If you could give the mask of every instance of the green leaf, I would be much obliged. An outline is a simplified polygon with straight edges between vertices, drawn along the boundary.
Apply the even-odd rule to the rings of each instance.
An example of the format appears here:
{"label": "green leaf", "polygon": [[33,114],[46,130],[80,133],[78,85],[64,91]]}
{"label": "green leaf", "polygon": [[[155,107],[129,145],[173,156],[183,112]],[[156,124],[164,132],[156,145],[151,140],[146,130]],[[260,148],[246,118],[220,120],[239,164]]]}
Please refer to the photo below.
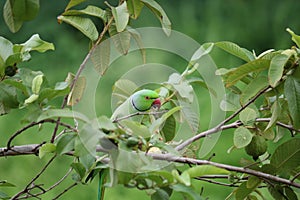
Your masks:
{"label": "green leaf", "polygon": [[175,136],[176,132],[176,123],[175,118],[172,114],[172,116],[168,117],[164,124],[163,128],[162,129],[162,135],[164,139],[165,142],[171,141]]}
{"label": "green leaf", "polygon": [[179,105],[181,106],[181,110],[180,115],[181,113],[183,117],[186,121],[188,125],[193,133],[197,133],[199,128],[199,117],[197,113],[191,105],[191,104],[181,99],[179,99]]}
{"label": "green leaf", "polygon": [[34,34],[30,39],[25,42],[26,43],[21,44],[22,48],[21,51],[27,52],[35,50],[35,51],[42,52],[42,53],[48,50],[53,50],[55,49],[53,44],[45,41],[41,39],[39,35],[38,34]]}
{"label": "green leaf", "polygon": [[19,68],[19,73],[18,73],[22,81],[23,85],[24,85],[30,88],[32,87],[32,82],[34,78],[38,75],[42,75],[44,74],[40,71],[33,71],[27,68]]}
{"label": "green leaf", "polygon": [[53,153],[54,153],[56,149],[56,145],[51,143],[48,143],[44,144],[40,147],[39,152],[39,158],[43,158],[46,154]]}
{"label": "green leaf", "polygon": [[169,84],[177,91],[180,96],[181,97],[188,100],[189,102],[193,102],[193,97],[194,97],[193,93],[193,89],[191,85],[190,86],[186,80],[183,80],[183,78],[180,74],[176,73],[174,73],[169,76],[169,78],[167,84]]}
{"label": "green leaf", "polygon": [[83,2],[87,1],[85,0],[70,0],[65,10],[68,10],[73,7],[82,3]]}
{"label": "green leaf", "polygon": [[272,114],[271,119],[266,128],[265,127],[265,131],[271,128],[276,122],[281,113],[281,107],[279,102],[277,101],[279,100],[276,100],[271,107],[271,112]]}
{"label": "green leaf", "polygon": [[37,120],[38,121],[44,120],[45,119],[61,117],[66,118],[73,118],[84,121],[84,122],[88,122],[90,121],[84,114],[74,111],[66,109],[49,109],[47,110],[46,110],[41,114]]}
{"label": "green leaf", "polygon": [[201,198],[199,194],[195,192],[192,188],[182,184],[174,184],[176,185],[172,185],[171,187],[174,191],[182,193],[185,196],[190,198],[186,198],[188,199],[195,200],[201,200]]}
{"label": "green leaf", "polygon": [[300,46],[300,36],[295,34],[291,29],[287,28],[286,31],[289,32],[292,37],[292,41],[294,41],[299,48]]}
{"label": "green leaf", "polygon": [[170,110],[166,113],[163,114],[162,117],[159,118],[154,121],[151,125],[149,129],[151,133],[153,133],[158,129],[159,129],[160,126],[163,125],[166,120],[172,115],[176,112],[180,110],[181,108],[182,107],[179,106],[175,107]]}
{"label": "green leaf", "polygon": [[76,81],[69,95],[68,94],[67,105],[72,106],[73,106],[78,103],[81,99],[84,93],[86,85],[86,78],[82,76],[80,76]]}
{"label": "green leaf", "polygon": [[186,171],[189,175],[191,178],[200,177],[206,175],[215,175],[222,174],[226,175],[231,173],[230,172],[224,169],[220,168],[210,165],[197,165],[199,166],[195,166],[188,169]]}
{"label": "green leaf", "polygon": [[254,176],[250,176],[248,179],[248,181],[246,183],[246,187],[249,188],[255,188],[261,183],[261,179],[257,178],[259,177]]}
{"label": "green leaf", "polygon": [[128,11],[130,15],[131,18],[136,19],[137,19],[138,15],[139,16],[144,5],[140,0],[127,0],[127,5]]}
{"label": "green leaf", "polygon": [[297,194],[293,190],[291,187],[286,186],[285,188],[284,186],[284,191],[288,199],[289,200],[298,200]]}
{"label": "green leaf", "polygon": [[170,196],[169,198],[169,195],[165,190],[161,189],[157,189],[151,196],[151,200],[169,200]]}
{"label": "green leaf", "polygon": [[235,196],[236,200],[243,200],[247,198],[249,194],[253,192],[256,188],[258,186],[254,185],[254,187],[252,187],[248,188],[247,186],[247,182],[245,182],[241,184],[237,190],[236,189]]}
{"label": "green leaf", "polygon": [[218,42],[214,45],[224,50],[233,55],[242,59],[247,62],[254,60],[254,58],[253,54],[249,51],[245,49],[240,47],[236,44],[231,42],[225,41],[221,42]]}
{"label": "green leaf", "polygon": [[141,0],[155,15],[160,21],[163,30],[168,37],[171,33],[171,23],[167,15],[163,9],[156,1],[152,0]]}
{"label": "green leaf", "polygon": [[29,96],[28,91],[25,85],[23,85],[23,83],[19,81],[12,79],[7,79],[3,80],[4,81],[2,82],[6,84],[12,86],[21,91],[25,96]]}
{"label": "green leaf", "polygon": [[285,195],[284,194],[283,188],[282,186],[278,184],[273,184],[273,183],[271,184],[267,184],[268,190],[274,199],[279,200],[285,200],[287,199]]}
{"label": "green leaf", "polygon": [[19,104],[18,100],[17,99],[17,94],[15,88],[11,86],[0,82],[0,115],[6,114],[7,113],[13,108],[17,108]]}
{"label": "green leaf", "polygon": [[100,128],[106,130],[114,130],[116,129],[116,125],[113,123],[111,119],[106,116],[100,116],[98,119],[98,123]]}
{"label": "green leaf", "polygon": [[96,27],[91,19],[83,17],[77,16],[65,16],[61,15],[57,17],[59,23],[63,22],[67,23],[71,25],[80,31],[90,39],[90,40],[95,41],[98,39],[99,34]]}
{"label": "green leaf", "polygon": [[123,31],[125,32],[118,33],[116,29],[116,26],[112,24],[109,28],[109,33],[113,41],[116,48],[122,55],[126,55],[127,54],[130,47],[130,43],[131,35],[128,31]]}
{"label": "green leaf", "polygon": [[145,49],[143,45],[143,42],[140,34],[139,33],[139,32],[132,28],[128,26],[127,25],[127,30],[130,34],[131,36],[135,41],[137,45],[138,46],[141,53],[143,59],[143,63],[146,63],[146,53]]}
{"label": "green leaf", "polygon": [[33,79],[32,84],[32,92],[35,94],[39,94],[41,86],[43,82],[43,75],[38,75]]}
{"label": "green leaf", "polygon": [[270,60],[260,59],[252,61],[251,61],[235,69],[230,71],[224,75],[224,80],[226,84],[226,87],[232,86],[233,85],[244,77],[250,73],[255,72],[259,72],[263,70],[268,68],[270,64]]}
{"label": "green leaf", "polygon": [[33,19],[37,16],[39,9],[39,0],[24,0],[22,1],[11,1],[13,6],[13,17],[17,20],[24,21],[28,21]]}
{"label": "green leaf", "polygon": [[107,21],[107,15],[106,11],[100,8],[95,6],[90,5],[85,8],[86,9],[78,10],[67,10],[61,15],[65,16],[84,15],[88,15],[100,18],[101,19],[105,22]]}
{"label": "green leaf", "polygon": [[235,147],[240,148],[242,148],[248,145],[251,141],[253,136],[251,132],[246,128],[244,127],[238,127],[234,132],[234,143]]}
{"label": "green leaf", "polygon": [[268,86],[268,79],[264,76],[259,76],[254,79],[246,86],[241,95],[240,100],[240,101],[242,105],[246,104],[249,100],[262,90]]}
{"label": "green leaf", "polygon": [[25,99],[24,103],[25,105],[30,104],[36,101],[39,97],[39,95],[35,94],[30,95],[27,99]]}
{"label": "green leaf", "polygon": [[56,145],[56,152],[60,155],[67,153],[73,150],[74,150],[75,140],[75,139],[77,135],[76,133],[66,133],[60,137]]}
{"label": "green leaf", "polygon": [[236,94],[231,92],[231,93],[226,94],[226,98],[225,99],[221,101],[220,106],[220,108],[224,111],[235,111],[240,108],[239,97],[240,96]]}
{"label": "green leaf", "polygon": [[[3,37],[0,37],[0,56],[2,59],[2,61],[5,62],[7,58],[13,54],[13,44],[8,40]],[[3,65],[5,63],[2,63],[2,64]]]}
{"label": "green leaf", "polygon": [[0,180],[0,187],[15,187],[17,186],[13,184],[8,182],[5,180]]}
{"label": "green leaf", "polygon": [[96,46],[91,56],[91,60],[96,71],[97,71],[102,77],[108,68],[110,63],[110,56],[111,52],[110,48],[110,40],[105,40]]}
{"label": "green leaf", "polygon": [[[135,83],[129,80],[125,79],[118,79],[120,80],[116,81],[113,87],[112,100],[112,105],[114,105],[115,106],[111,109],[116,109],[115,112],[112,117],[118,117],[119,112],[116,108],[118,108],[135,92],[138,87]],[[127,109],[126,107],[125,109]]]}
{"label": "green leaf", "polygon": [[284,93],[287,99],[288,103],[289,112],[293,120],[293,124],[294,128],[299,129],[300,127],[300,80],[299,80],[292,76],[288,76],[284,84]]}
{"label": "green leaf", "polygon": [[277,147],[270,160],[270,163],[274,166],[275,166],[278,172],[283,172],[288,173],[292,171],[294,169],[300,166],[300,147],[299,149],[300,143],[300,138],[294,138]]}
{"label": "green leaf", "polygon": [[86,171],[85,166],[84,168],[83,164],[79,163],[72,163],[71,166],[76,172],[80,177],[82,179],[84,178]]}
{"label": "green leaf", "polygon": [[117,32],[121,32],[124,31],[129,21],[129,14],[127,8],[127,4],[125,0],[122,4],[117,7],[111,7],[113,17],[114,17],[116,28]]}
{"label": "green leaf", "polygon": [[151,133],[150,133],[148,128],[144,125],[143,125],[138,122],[130,120],[124,120],[120,123],[124,126],[125,126],[131,130],[131,134],[138,136],[140,136],[144,138],[149,138],[151,135]]}
{"label": "green leaf", "polygon": [[247,126],[248,125],[254,125],[252,124],[256,121],[255,120],[258,116],[258,115],[254,109],[248,107],[246,108],[242,111],[240,112],[239,117],[239,118],[243,124]]}
{"label": "green leaf", "polygon": [[49,101],[57,97],[64,96],[66,96],[69,92],[70,91],[69,84],[68,82],[57,82],[54,89],[50,88],[44,88],[40,91],[38,101],[40,103],[44,101]]}
{"label": "green leaf", "polygon": [[269,83],[272,87],[276,87],[276,86],[281,79],[282,77],[284,68],[290,57],[290,56],[283,54],[279,54],[274,57],[273,57],[271,61],[270,66],[268,73]]}
{"label": "green leaf", "polygon": [[196,50],[192,57],[190,61],[192,64],[196,62],[202,57],[208,54],[212,51],[214,44],[215,43],[206,43],[202,45],[201,45],[199,49]]}
{"label": "green leaf", "polygon": [[178,179],[180,183],[182,183],[187,186],[191,186],[191,178],[189,174],[188,175],[187,171],[184,171],[179,177],[179,179]]}
{"label": "green leaf", "polygon": [[[18,31],[22,26],[23,25],[23,21],[14,17],[15,14],[13,10],[14,8],[14,2],[18,2],[19,1],[10,0],[6,0],[6,2],[3,8],[3,14],[4,20],[6,24],[10,30],[10,31],[14,33]],[[19,2],[21,2],[20,0]]]}
{"label": "green leaf", "polygon": [[38,102],[40,103],[44,101],[44,100],[49,101],[57,97],[62,96],[66,96],[69,92],[69,87],[66,88],[61,90],[60,90],[49,88],[45,88],[41,90],[39,95]]}
{"label": "green leaf", "polygon": [[1,191],[0,192],[0,199],[7,200],[5,199],[10,199],[10,197],[5,193]]}

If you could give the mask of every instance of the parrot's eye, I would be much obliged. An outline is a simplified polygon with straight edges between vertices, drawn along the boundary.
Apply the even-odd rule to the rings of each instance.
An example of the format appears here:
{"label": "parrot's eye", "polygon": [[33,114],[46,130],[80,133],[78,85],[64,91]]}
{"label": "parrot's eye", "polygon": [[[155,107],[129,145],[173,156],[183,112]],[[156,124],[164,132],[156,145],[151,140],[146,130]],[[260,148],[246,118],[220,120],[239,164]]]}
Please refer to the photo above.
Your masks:
{"label": "parrot's eye", "polygon": [[147,99],[147,100],[151,98],[148,96],[146,96],[145,99]]}

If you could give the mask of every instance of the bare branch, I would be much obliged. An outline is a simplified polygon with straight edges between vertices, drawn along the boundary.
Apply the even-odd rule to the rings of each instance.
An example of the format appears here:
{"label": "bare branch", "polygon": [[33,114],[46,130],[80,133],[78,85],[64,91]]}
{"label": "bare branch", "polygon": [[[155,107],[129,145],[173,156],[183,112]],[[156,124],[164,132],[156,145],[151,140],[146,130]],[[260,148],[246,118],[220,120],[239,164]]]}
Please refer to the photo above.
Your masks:
{"label": "bare branch", "polygon": [[22,128],[15,132],[9,139],[7,145],[7,150],[11,150],[11,144],[12,142],[15,138],[16,137],[28,129],[37,125],[45,123],[55,123],[61,126],[63,126],[75,132],[77,132],[77,129],[73,128],[71,125],[52,119],[44,119],[46,120],[42,120],[37,122],[33,122]]}
{"label": "bare branch", "polygon": [[79,183],[76,182],[74,183],[67,188],[62,192],[59,194],[54,198],[52,199],[55,200],[59,198],[68,191],[74,187]]}
{"label": "bare branch", "polygon": [[214,162],[205,160],[200,160],[192,158],[183,157],[177,156],[175,156],[171,154],[158,154],[150,153],[146,155],[148,155],[157,160],[162,160],[170,162],[175,162],[187,164],[202,165],[210,165],[231,171],[249,174],[249,175],[253,175],[260,178],[269,180],[284,184],[298,188],[300,188],[300,184],[294,182],[290,180],[279,177],[259,171],[254,170],[252,169],[240,167],[219,163]]}
{"label": "bare branch", "polygon": [[[210,161],[206,160],[200,160],[192,158],[183,157],[170,154],[147,153],[146,155],[152,157],[153,159],[160,160],[164,160],[170,162],[174,162],[187,164],[200,165],[210,165],[225,169],[229,171],[234,171],[236,172],[243,173],[256,176],[263,179],[274,181],[280,183],[286,184],[295,187],[300,188],[300,184],[295,182],[293,181],[295,180],[290,180],[278,177],[273,175],[247,168],[234,166]],[[107,150],[102,148],[101,146],[97,146],[96,150],[98,151],[96,152],[103,152],[107,153]],[[27,187],[29,187],[39,176],[46,168],[46,166],[45,166],[42,171],[38,174],[38,176],[33,179]],[[27,145],[27,147],[31,147],[31,149],[35,148],[38,144],[33,144],[31,145]],[[106,163],[109,162],[109,158],[101,160],[101,161]],[[68,152],[70,153],[66,153],[66,155],[73,155],[73,152]],[[23,147],[21,146],[17,147],[12,147],[21,149]],[[22,194],[26,193],[24,189]],[[225,178],[223,177],[215,177],[218,178]],[[208,177],[201,177],[204,178],[210,178]],[[31,152],[30,150],[27,152]],[[234,124],[233,122],[232,125]]]}
{"label": "bare branch", "polygon": [[41,170],[27,185],[24,189],[11,198],[13,200],[15,200],[22,195],[27,193],[27,195],[29,191],[30,192],[29,188],[30,188],[33,183],[38,179],[49,166],[53,161],[56,157],[56,155],[54,155],[46,164]]}
{"label": "bare branch", "polygon": [[[234,118],[242,111],[251,104],[259,97],[264,93],[270,88],[272,88],[269,86],[265,88],[258,93],[251,99],[245,104],[231,115],[223,121],[213,128],[198,134],[188,139],[182,143],[178,145],[175,149],[179,151],[183,149],[187,146],[203,137],[204,137],[211,134],[216,133],[225,129],[229,129],[227,128],[226,128],[225,124]],[[232,128],[232,123],[230,126],[229,124],[229,128]]]}

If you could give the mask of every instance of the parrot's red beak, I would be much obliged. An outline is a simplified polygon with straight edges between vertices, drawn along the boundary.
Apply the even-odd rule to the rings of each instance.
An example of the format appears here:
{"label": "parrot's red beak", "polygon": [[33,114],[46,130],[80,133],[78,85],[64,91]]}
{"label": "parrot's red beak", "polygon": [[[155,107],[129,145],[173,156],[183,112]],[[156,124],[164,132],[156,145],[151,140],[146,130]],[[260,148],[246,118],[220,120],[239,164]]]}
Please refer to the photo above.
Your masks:
{"label": "parrot's red beak", "polygon": [[152,104],[152,107],[158,110],[159,110],[161,106],[161,102],[159,98],[157,98],[157,100],[156,98]]}

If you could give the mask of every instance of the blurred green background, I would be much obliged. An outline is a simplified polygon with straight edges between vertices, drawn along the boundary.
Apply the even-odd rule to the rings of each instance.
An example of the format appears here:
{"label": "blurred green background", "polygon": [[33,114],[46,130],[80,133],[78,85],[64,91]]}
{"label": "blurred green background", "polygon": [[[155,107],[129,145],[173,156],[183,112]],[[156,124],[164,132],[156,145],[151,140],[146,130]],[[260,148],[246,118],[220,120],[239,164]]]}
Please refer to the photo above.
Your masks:
{"label": "blurred green background", "polygon": [[[171,20],[173,29],[188,35],[200,43],[221,41],[226,40],[234,42],[250,50],[254,50],[257,55],[268,49],[285,49],[293,45],[288,33],[284,30],[288,27],[300,34],[300,25],[299,18],[300,2],[296,0],[267,0],[263,1],[259,0],[248,1],[244,0],[179,0],[175,1],[167,0],[159,1]],[[33,52],[31,61],[22,64],[18,67],[27,67],[33,70],[41,70],[48,77],[50,84],[64,80],[68,72],[75,73],[88,51],[89,41],[78,31],[66,24],[59,25],[56,18],[65,8],[67,1],[58,0],[54,1],[40,0],[41,8],[36,20],[25,23],[19,32],[12,34],[5,25],[1,15],[0,20],[0,35],[10,40],[14,43],[22,43],[36,33],[40,34],[41,38],[55,44],[56,49],[42,54]],[[30,181],[31,177],[46,163],[47,159],[40,159],[34,156],[25,156],[21,157],[0,158],[0,180],[7,180],[17,185],[17,188],[11,188],[4,190],[11,194],[19,190]],[[223,133],[216,148],[212,151],[216,153],[215,161],[238,165],[239,157],[250,158],[242,151],[235,151],[230,154],[225,153],[232,144],[232,134]],[[0,117],[0,146],[5,146],[8,138],[13,133],[24,125],[19,120],[25,115],[24,111],[14,110],[11,114]],[[53,184],[58,178],[63,176],[73,159],[61,156],[41,178],[40,182],[49,185]],[[39,131],[36,127],[27,131],[17,138],[14,144],[36,143],[49,138],[52,133],[53,125],[46,125]],[[134,189],[128,189],[121,186],[106,191],[106,199],[112,200],[119,199],[127,200],[144,199],[149,199],[145,192]],[[88,185],[79,185],[64,195],[60,199],[97,199],[97,180]],[[198,189],[204,186],[203,196],[212,199],[224,199],[233,189],[200,182]],[[204,114],[201,115],[201,130],[206,127],[210,119],[204,115],[209,111],[209,100],[206,92],[196,88],[196,92],[200,97],[199,106]],[[137,21],[131,21],[132,27],[160,26],[158,21],[148,10],[144,9],[141,16]],[[101,101],[106,102],[111,97],[105,93],[110,91],[115,80],[122,75],[122,70],[119,72],[111,72],[112,78],[104,76],[104,87],[100,88],[104,92],[100,92]],[[224,53],[217,52],[213,55],[218,66],[223,67],[228,67],[236,65],[238,61]],[[156,60],[161,59],[163,63],[173,66],[179,71],[183,70],[186,63],[175,59],[170,59],[168,54],[159,56],[151,59]],[[99,103],[99,114],[111,115],[110,108],[106,106],[100,106],[106,103]],[[61,191],[52,191],[42,199],[51,199]],[[94,0],[87,3],[101,6],[104,2]],[[67,187],[72,181],[70,177],[63,186]],[[174,195],[171,199],[182,199],[181,195]],[[0,8],[2,9],[5,1],[0,1]],[[109,1],[111,5],[116,5],[116,1]],[[59,107],[60,101],[55,102]],[[268,150],[272,153],[272,147]]]}

